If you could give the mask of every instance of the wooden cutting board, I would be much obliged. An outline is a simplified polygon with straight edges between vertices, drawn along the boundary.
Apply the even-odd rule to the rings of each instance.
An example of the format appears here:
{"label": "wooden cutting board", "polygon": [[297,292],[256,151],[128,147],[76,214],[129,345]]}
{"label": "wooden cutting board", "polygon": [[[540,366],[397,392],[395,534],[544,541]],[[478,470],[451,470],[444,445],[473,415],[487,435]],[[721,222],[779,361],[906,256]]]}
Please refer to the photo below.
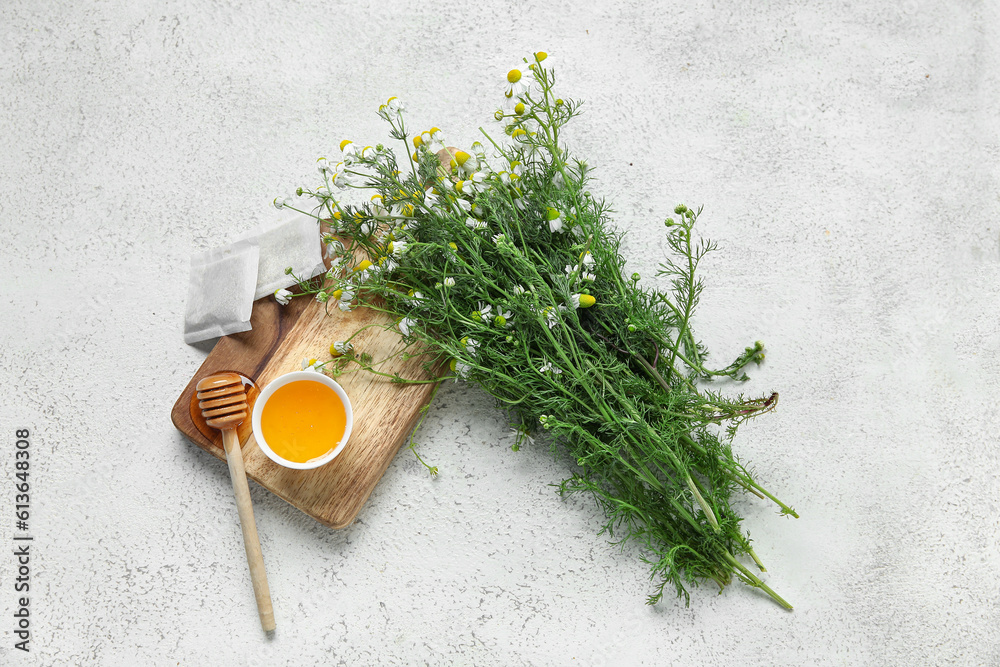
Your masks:
{"label": "wooden cutting board", "polygon": [[[361,369],[336,377],[349,396],[354,412],[354,427],[346,448],[331,462],[314,470],[289,470],[274,463],[261,452],[253,436],[249,419],[238,429],[248,477],[330,528],[344,528],[352,522],[402,444],[406,441],[433,392],[434,384],[400,384]],[[389,315],[363,307],[344,314],[332,303],[329,311],[312,297],[302,296],[282,308],[269,296],[254,303],[251,320],[252,331],[222,337],[176,401],[171,414],[174,425],[198,446],[224,461],[221,433],[207,426],[198,411],[195,386],[200,379],[220,371],[236,371],[255,384],[247,390],[251,402],[270,380],[289,371],[301,370],[301,359],[330,360],[329,347],[335,340],[345,340],[364,327],[369,327],[353,338],[356,353],[371,353],[374,363],[393,355],[405,346]],[[413,379],[429,378],[423,367],[427,357],[403,359],[398,356],[376,367],[383,372]],[[355,363],[347,369],[360,369]]]}

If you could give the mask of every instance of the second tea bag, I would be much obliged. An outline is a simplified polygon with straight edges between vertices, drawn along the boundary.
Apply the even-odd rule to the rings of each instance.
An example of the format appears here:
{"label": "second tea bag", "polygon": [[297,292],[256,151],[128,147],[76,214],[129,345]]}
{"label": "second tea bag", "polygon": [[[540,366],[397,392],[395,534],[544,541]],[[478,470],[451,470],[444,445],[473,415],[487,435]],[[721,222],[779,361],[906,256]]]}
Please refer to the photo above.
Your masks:
{"label": "second tea bag", "polygon": [[316,218],[304,214],[296,213],[277,225],[264,225],[244,239],[259,246],[259,262],[254,299],[269,296],[279,289],[290,287],[296,283],[295,278],[285,272],[291,266],[291,273],[299,279],[306,280],[326,271],[322,256],[319,223]]}
{"label": "second tea bag", "polygon": [[230,245],[195,254],[191,260],[190,278],[184,327],[184,341],[189,344],[234,333],[250,330],[254,290],[257,280],[259,247],[249,241],[244,240]]}

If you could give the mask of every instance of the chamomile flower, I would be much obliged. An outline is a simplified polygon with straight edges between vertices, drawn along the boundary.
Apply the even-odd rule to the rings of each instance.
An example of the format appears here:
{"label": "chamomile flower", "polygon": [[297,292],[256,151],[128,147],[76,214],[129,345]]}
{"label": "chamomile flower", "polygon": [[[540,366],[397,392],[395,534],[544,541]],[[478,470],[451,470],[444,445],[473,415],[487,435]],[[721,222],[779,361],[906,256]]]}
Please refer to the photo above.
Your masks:
{"label": "chamomile flower", "polygon": [[398,329],[404,336],[408,337],[417,325],[419,323],[415,319],[408,317],[403,317],[397,324]]}
{"label": "chamomile flower", "polygon": [[427,192],[424,196],[424,203],[426,207],[430,208],[434,208],[440,205],[440,197],[432,192]]}
{"label": "chamomile flower", "polygon": [[344,139],[339,146],[343,156],[343,163],[349,167],[356,159],[358,154],[357,146],[352,141]]}
{"label": "chamomile flower", "polygon": [[477,190],[477,186],[475,182],[471,180],[457,180],[453,186],[453,190],[460,195],[470,196],[476,194]]}
{"label": "chamomile flower", "polygon": [[517,127],[510,134],[511,138],[520,143],[525,143],[529,142],[534,133],[522,127]]}
{"label": "chamomile flower", "polygon": [[492,237],[492,241],[493,241],[495,245],[499,245],[506,240],[506,236],[502,233],[498,233]]}
{"label": "chamomile flower", "polygon": [[507,74],[504,93],[506,100],[512,100],[521,95],[528,90],[531,74],[526,65],[518,68],[511,69]]}
{"label": "chamomile flower", "polygon": [[555,376],[561,374],[562,370],[548,361],[546,361],[538,370],[543,374],[547,374]]}
{"label": "chamomile flower", "polygon": [[581,293],[570,296],[570,302],[569,302],[573,309],[582,308],[588,308],[592,306],[596,303],[596,298],[586,293]]}
{"label": "chamomile flower", "polygon": [[455,285],[455,279],[452,277],[446,277],[443,283],[445,287],[451,287]]}
{"label": "chamomile flower", "polygon": [[512,288],[512,292],[516,295],[521,295],[525,294],[527,290],[523,285],[517,284]]}
{"label": "chamomile flower", "polygon": [[591,268],[595,265],[595,261],[590,251],[585,251],[580,255],[580,259],[582,267],[587,269]]}
{"label": "chamomile flower", "polygon": [[405,110],[405,106],[397,97],[393,96],[388,99],[386,103],[387,110],[391,113],[399,115]]}
{"label": "chamomile flower", "polygon": [[281,210],[287,206],[290,206],[293,202],[292,198],[287,196],[282,198],[276,198],[272,201],[276,209]]}
{"label": "chamomile flower", "polygon": [[467,217],[465,222],[466,226],[474,230],[479,230],[484,229],[488,226],[486,222],[471,217]]}
{"label": "chamomile flower", "polygon": [[513,326],[511,311],[506,311],[498,309],[498,314],[494,318],[494,322],[498,327],[505,328],[509,328]]}
{"label": "chamomile flower", "polygon": [[542,314],[544,317],[549,328],[552,329],[559,322],[559,318],[556,309],[551,307],[547,307],[542,310]]}
{"label": "chamomile flower", "polygon": [[353,176],[347,173],[346,169],[340,169],[335,172],[332,180],[334,186],[340,189],[344,189],[355,185],[355,180]]}
{"label": "chamomile flower", "polygon": [[445,148],[442,134],[439,128],[434,127],[424,132],[420,135],[421,142],[420,145],[424,146],[429,152],[435,153]]}
{"label": "chamomile flower", "polygon": [[[384,256],[379,258],[377,266],[380,273],[387,276],[391,274],[399,267],[399,263],[391,256]],[[373,266],[373,271],[376,269]]]}
{"label": "chamomile flower", "polygon": [[279,305],[284,306],[288,304],[291,300],[292,294],[289,290],[285,289],[279,289],[274,291],[274,297]]}
{"label": "chamomile flower", "polygon": [[455,359],[450,362],[450,368],[456,375],[456,381],[459,379],[464,379],[468,377],[469,373],[472,369],[471,366]]}
{"label": "chamomile flower", "polygon": [[302,359],[301,364],[301,370],[306,371],[319,372],[320,368],[319,369],[320,363],[315,357],[310,359]]}
{"label": "chamomile flower", "polygon": [[480,344],[478,340],[467,337],[464,337],[460,342],[465,348],[467,352],[471,355],[476,356]]}
{"label": "chamomile flower", "polygon": [[332,357],[339,357],[347,354],[353,351],[354,347],[352,343],[343,341],[336,341],[330,345],[330,353]]}
{"label": "chamomile flower", "polygon": [[407,250],[409,245],[406,241],[400,240],[393,240],[395,241],[390,241],[386,247],[386,252],[393,257],[400,258]]}
{"label": "chamomile flower", "polygon": [[472,155],[464,151],[459,150],[455,152],[454,156],[451,162],[452,168],[456,170],[460,176],[465,175],[470,175],[478,170],[478,159]]}
{"label": "chamomile flower", "polygon": [[471,318],[475,321],[485,321],[488,317],[492,310],[492,305],[484,302],[478,302],[478,309],[471,314]]}
{"label": "chamomile flower", "polygon": [[342,242],[331,235],[327,235],[323,238],[326,248],[325,253],[327,257],[334,259],[342,254],[345,249]]}
{"label": "chamomile flower", "polygon": [[511,432],[515,439],[512,449],[514,451],[518,451],[522,442],[526,442],[531,446],[535,445],[535,440],[527,431],[520,428],[512,428]]}
{"label": "chamomile flower", "polygon": [[563,228],[563,219],[561,213],[556,209],[548,206],[545,216],[551,233],[561,232]]}
{"label": "chamomile flower", "polygon": [[348,312],[353,309],[351,304],[356,295],[355,291],[351,289],[337,289],[330,295],[340,301],[338,305],[341,311]]}

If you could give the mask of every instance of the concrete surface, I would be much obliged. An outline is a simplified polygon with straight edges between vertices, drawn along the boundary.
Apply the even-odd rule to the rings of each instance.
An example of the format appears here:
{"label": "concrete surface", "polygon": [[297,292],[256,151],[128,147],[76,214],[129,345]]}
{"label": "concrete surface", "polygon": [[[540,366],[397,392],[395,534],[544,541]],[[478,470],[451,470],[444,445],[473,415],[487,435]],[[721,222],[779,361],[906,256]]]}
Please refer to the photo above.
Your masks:
{"label": "concrete surface", "polygon": [[[0,602],[0,664],[36,665],[863,665],[1000,665],[1000,491],[997,444],[1000,361],[1000,120],[1000,10],[995,2],[745,3],[673,2],[330,2],[4,2],[0,8],[0,337]],[[780,408],[742,430],[734,447],[802,518],[786,519],[752,497],[741,505],[771,585],[797,607],[789,614],[746,587],[696,590],[689,609],[673,599],[647,608],[647,569],[632,546],[620,551],[596,535],[601,516],[585,498],[561,501],[550,488],[568,469],[544,449],[513,451],[504,420],[480,392],[452,383],[440,395],[419,435],[422,455],[442,471],[431,480],[409,451],[400,452],[353,527],[337,532],[322,527],[255,485],[252,492],[279,625],[271,640],[259,632],[226,467],[183,439],[168,421],[171,406],[210,348],[184,346],[181,336],[189,257],[277,218],[271,199],[315,180],[314,161],[346,138],[372,143],[387,139],[375,108],[392,94],[405,100],[413,127],[440,126],[454,145],[468,145],[491,120],[507,69],[538,48],[549,52],[564,95],[587,103],[568,140],[597,170],[594,191],[607,196],[628,236],[628,268],[652,276],[665,248],[660,223],[677,202],[706,206],[701,230],[722,248],[705,266],[706,291],[696,327],[720,360],[763,338],[769,355],[745,391],[781,391]],[[31,429],[31,653],[15,650],[15,429]]]}

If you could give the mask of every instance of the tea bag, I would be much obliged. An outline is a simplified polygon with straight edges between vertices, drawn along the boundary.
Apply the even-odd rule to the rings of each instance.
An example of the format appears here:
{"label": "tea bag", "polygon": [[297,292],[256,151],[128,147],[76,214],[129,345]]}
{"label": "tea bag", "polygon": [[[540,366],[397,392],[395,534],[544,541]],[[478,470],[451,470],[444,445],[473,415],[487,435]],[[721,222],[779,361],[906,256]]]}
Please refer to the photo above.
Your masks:
{"label": "tea bag", "polygon": [[276,226],[265,225],[243,239],[256,243],[259,247],[259,261],[254,299],[272,295],[278,289],[290,287],[296,283],[295,279],[286,273],[286,268],[291,267],[293,274],[302,280],[306,280],[326,271],[322,256],[319,227],[317,219],[298,212]]}
{"label": "tea bag", "polygon": [[251,329],[250,321],[258,272],[260,250],[254,242],[245,239],[227,246],[192,255],[189,289],[183,339],[189,344]]}

